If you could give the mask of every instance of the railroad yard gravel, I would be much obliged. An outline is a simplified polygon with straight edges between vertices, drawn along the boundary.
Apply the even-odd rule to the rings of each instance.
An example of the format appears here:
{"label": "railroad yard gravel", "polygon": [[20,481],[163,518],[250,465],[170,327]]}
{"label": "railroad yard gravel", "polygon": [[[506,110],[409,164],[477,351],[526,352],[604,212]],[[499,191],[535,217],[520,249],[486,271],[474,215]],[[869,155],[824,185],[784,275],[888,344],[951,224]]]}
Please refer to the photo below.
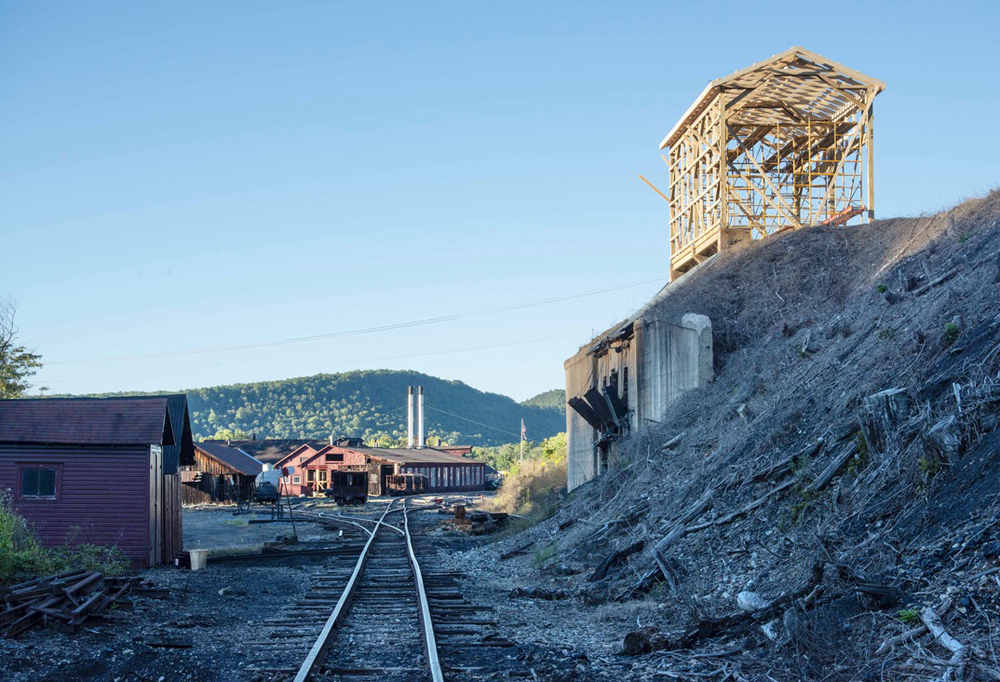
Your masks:
{"label": "railroad yard gravel", "polygon": [[[63,634],[53,627],[36,628],[16,640],[0,640],[0,680],[13,682],[79,680],[101,680],[150,682],[243,680],[254,682],[271,679],[271,674],[251,670],[261,651],[253,643],[267,636],[266,620],[286,611],[308,591],[311,576],[323,572],[325,557],[315,556],[252,562],[210,563],[208,570],[193,572],[166,566],[141,572],[141,576],[169,593],[163,598],[133,597],[134,608],[91,621],[74,634]],[[499,555],[530,540],[533,530],[497,542],[491,536],[475,537],[452,529],[450,515],[423,512],[413,515],[414,530],[419,533],[418,553],[424,572],[460,572],[459,585],[468,603],[493,607],[497,626],[485,636],[511,640],[513,647],[483,646],[463,660],[463,668],[446,673],[449,681],[525,679],[554,681],[644,679],[638,660],[619,655],[621,631],[642,621],[645,604],[593,609],[575,597],[550,601],[529,595],[555,593],[569,586],[569,578],[533,568],[530,553],[502,562]],[[222,545],[222,555],[259,545],[291,532],[289,524],[248,525],[227,509],[185,510],[185,531],[200,545]],[[296,524],[300,538],[336,543],[338,533],[313,523]]]}

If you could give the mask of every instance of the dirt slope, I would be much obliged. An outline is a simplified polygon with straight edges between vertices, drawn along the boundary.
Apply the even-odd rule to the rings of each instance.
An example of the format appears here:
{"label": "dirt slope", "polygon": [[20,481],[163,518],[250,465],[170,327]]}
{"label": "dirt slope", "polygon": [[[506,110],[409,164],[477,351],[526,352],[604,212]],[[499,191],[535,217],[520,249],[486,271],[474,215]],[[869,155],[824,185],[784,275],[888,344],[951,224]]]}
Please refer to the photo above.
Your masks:
{"label": "dirt slope", "polygon": [[[886,220],[855,228],[812,228],[781,235],[724,258],[658,307],[657,314],[705,313],[714,321],[716,373],[715,383],[674,406],[664,422],[627,438],[615,471],[574,491],[558,515],[519,535],[497,542],[482,560],[499,570],[500,580],[566,591],[567,640],[618,651],[627,632],[647,628],[628,642],[640,655],[629,663],[630,677],[638,679],[658,669],[683,679],[803,680],[1000,679],[1000,612],[1000,430],[1000,190],[935,216]],[[892,638],[924,626],[923,616],[948,634],[932,638],[925,629],[894,643]],[[617,551],[640,547],[611,565],[600,580],[593,573]],[[527,553],[499,562],[499,555],[533,542]],[[579,610],[587,604],[592,618],[580,619]]]}

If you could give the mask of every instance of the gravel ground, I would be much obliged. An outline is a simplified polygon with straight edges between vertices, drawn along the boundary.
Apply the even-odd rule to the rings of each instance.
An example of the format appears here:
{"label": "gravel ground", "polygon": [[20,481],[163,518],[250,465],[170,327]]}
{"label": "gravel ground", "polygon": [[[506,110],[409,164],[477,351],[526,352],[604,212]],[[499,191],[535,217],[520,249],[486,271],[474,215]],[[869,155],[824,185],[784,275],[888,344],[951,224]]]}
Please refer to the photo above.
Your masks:
{"label": "gravel ground", "polygon": [[[111,615],[110,621],[91,620],[76,634],[62,634],[54,628],[35,628],[16,640],[0,640],[0,680],[17,682],[45,680],[114,680],[157,681],[180,680],[214,681],[246,679],[243,668],[253,653],[242,643],[254,640],[259,623],[301,595],[308,585],[308,575],[321,571],[323,557],[284,560],[258,565],[243,562],[212,565],[205,571],[189,572],[166,566],[141,572],[143,578],[170,590],[167,599],[135,598],[135,609]],[[246,525],[245,518],[237,520],[227,509],[185,511],[184,521],[186,546],[194,546],[188,539],[188,532],[200,546],[221,550],[260,545],[290,531],[289,524]],[[335,534],[313,523],[297,526],[301,539],[307,535],[331,539]],[[180,648],[155,646],[166,635],[191,646]]]}
{"label": "gravel ground", "polygon": [[[310,576],[323,571],[324,558],[316,557],[257,564],[247,562],[210,564],[207,570],[193,573],[166,566],[141,572],[143,578],[170,591],[167,599],[135,598],[135,609],[111,615],[109,621],[93,620],[75,634],[63,634],[52,628],[35,628],[16,640],[0,640],[0,681],[24,682],[42,680],[191,681],[255,680],[256,676],[245,669],[256,657],[252,642],[266,632],[261,623],[285,610],[307,591]],[[499,554],[532,539],[534,529],[497,543],[491,537],[473,537],[451,529],[450,516],[426,512],[411,515],[412,529],[421,535],[417,550],[425,571],[456,571],[466,574],[459,582],[469,603],[494,606],[498,627],[494,634],[516,643],[512,648],[485,647],[467,657],[468,670],[449,672],[448,681],[526,679],[554,681],[641,679],[638,661],[615,655],[620,646],[621,618],[635,619],[634,608],[623,616],[610,607],[590,608],[575,598],[555,601],[510,596],[513,589],[562,589],[571,579],[534,569],[530,554],[499,562]],[[290,524],[247,525],[245,517],[234,517],[227,508],[185,510],[184,526],[187,547],[203,546],[222,554],[249,551],[290,532]],[[335,541],[336,533],[311,523],[296,525],[300,539]],[[370,517],[380,505],[376,504],[347,513]],[[176,639],[181,648],[158,646],[165,637]]]}

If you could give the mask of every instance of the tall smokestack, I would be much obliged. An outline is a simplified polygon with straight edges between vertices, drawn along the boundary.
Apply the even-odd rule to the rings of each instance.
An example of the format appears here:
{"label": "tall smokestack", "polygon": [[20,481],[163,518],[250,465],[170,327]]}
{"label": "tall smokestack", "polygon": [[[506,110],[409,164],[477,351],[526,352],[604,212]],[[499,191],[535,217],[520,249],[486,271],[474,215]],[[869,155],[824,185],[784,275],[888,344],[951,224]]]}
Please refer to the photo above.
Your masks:
{"label": "tall smokestack", "polygon": [[417,410],[418,432],[417,447],[422,449],[425,445],[424,418],[424,398],[422,386],[418,386],[418,401]]}
{"label": "tall smokestack", "polygon": [[414,444],[414,398],[413,387],[409,385],[408,390],[408,431],[407,448],[413,448]]}

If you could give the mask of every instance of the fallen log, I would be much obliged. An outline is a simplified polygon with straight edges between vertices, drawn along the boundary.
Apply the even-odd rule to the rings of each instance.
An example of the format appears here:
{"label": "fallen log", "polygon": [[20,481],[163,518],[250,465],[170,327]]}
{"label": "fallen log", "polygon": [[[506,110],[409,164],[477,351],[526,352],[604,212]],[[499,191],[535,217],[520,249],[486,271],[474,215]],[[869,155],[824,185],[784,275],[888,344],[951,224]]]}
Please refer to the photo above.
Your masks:
{"label": "fallen log", "polygon": [[793,486],[797,482],[793,479],[778,486],[769,491],[762,496],[742,508],[722,517],[698,524],[687,527],[686,533],[693,533],[714,526],[718,526],[727,524],[763,505],[771,497]]}
{"label": "fallen log", "polygon": [[596,582],[604,579],[610,570],[626,560],[631,555],[642,550],[645,545],[645,540],[640,540],[625,548],[612,553],[603,561],[588,579],[588,582]]}
{"label": "fallen log", "polygon": [[655,636],[644,629],[637,630],[626,635],[626,648],[644,653],[655,650],[670,649],[688,649],[703,640],[714,638],[722,634],[732,634],[753,626],[772,621],[798,600],[805,598],[810,601],[808,595],[812,595],[823,579],[825,563],[819,561],[813,565],[810,577],[799,587],[772,600],[764,607],[753,612],[735,611],[721,617],[704,619],[683,633],[672,635],[659,634]]}
{"label": "fallen log", "polygon": [[948,281],[960,272],[962,266],[957,266],[919,288],[914,291],[914,296],[920,296],[933,288]]}
{"label": "fallen log", "polygon": [[814,443],[811,443],[801,450],[785,458],[775,465],[757,473],[752,476],[751,481],[757,482],[783,476],[791,473],[796,466],[800,466],[806,460],[815,456],[823,446],[823,440],[818,440]]}
{"label": "fallen log", "polygon": [[804,493],[813,493],[822,491],[859,451],[858,443],[852,441],[840,454],[836,456],[820,474],[808,485],[804,489]]}

